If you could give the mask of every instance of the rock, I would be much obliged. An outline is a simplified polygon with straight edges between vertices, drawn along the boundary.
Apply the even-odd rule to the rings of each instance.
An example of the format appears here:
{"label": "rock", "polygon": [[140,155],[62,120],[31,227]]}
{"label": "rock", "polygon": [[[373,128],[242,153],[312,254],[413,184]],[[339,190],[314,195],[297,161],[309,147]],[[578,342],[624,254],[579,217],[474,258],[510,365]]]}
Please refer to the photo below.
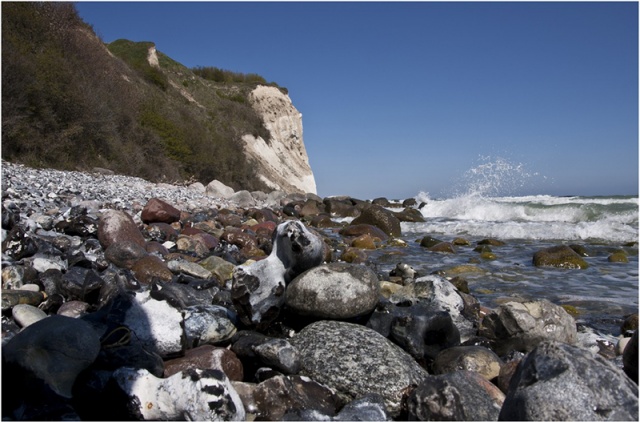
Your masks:
{"label": "rock", "polygon": [[623,334],[628,332],[632,332],[637,330],[638,328],[638,313],[634,313],[629,315],[625,317],[625,319],[621,325],[620,329]]}
{"label": "rock", "polygon": [[453,254],[457,253],[453,245],[449,242],[441,242],[437,244],[428,248],[429,251],[433,252],[444,253],[449,253]]}
{"label": "rock", "polygon": [[157,378],[144,369],[134,369],[125,367],[114,372],[113,376],[119,386],[129,399],[128,408],[137,420],[244,420],[245,416],[244,408],[239,396],[224,373],[218,370],[206,369],[188,369],[165,379]]}
{"label": "rock", "polygon": [[434,238],[429,235],[425,235],[420,241],[420,246],[427,248],[429,248],[437,245],[438,244],[442,243],[442,240]]}
{"label": "rock", "polygon": [[403,392],[408,386],[419,383],[426,378],[427,374],[415,361],[412,357],[378,333],[363,326],[337,321],[319,321],[304,328],[290,340],[300,353],[302,365],[300,373],[333,389],[347,402],[370,393],[376,393],[383,397],[388,412],[393,417],[400,415]]}
{"label": "rock", "polygon": [[174,273],[184,273],[195,277],[204,279],[208,279],[212,277],[212,273],[200,265],[196,263],[190,262],[180,259],[176,260],[172,260],[167,263],[167,267]]}
{"label": "rock", "polygon": [[176,240],[176,247],[178,251],[200,258],[203,258],[209,254],[209,248],[206,244],[204,240],[195,236],[190,236],[180,235]]}
{"label": "rock", "polygon": [[377,238],[373,238],[370,234],[364,234],[352,240],[351,246],[358,248],[365,249],[371,249],[369,250],[377,249],[380,245],[381,239]]}
{"label": "rock", "polygon": [[42,303],[45,298],[45,294],[42,292],[35,292],[23,290],[2,290],[1,295],[2,311],[10,309],[19,304],[27,304],[37,306]]}
{"label": "rock", "polygon": [[284,295],[286,284],[301,273],[320,264],[324,253],[323,242],[318,235],[306,229],[302,223],[295,221],[290,221],[280,224],[277,228],[272,251],[267,258],[248,265],[242,265],[235,268],[233,276],[232,297],[234,305],[242,322],[248,326],[255,326],[259,329],[264,329],[278,316],[285,299]]}
{"label": "rock", "polygon": [[429,376],[414,390],[410,394],[407,400],[407,405],[409,420],[475,420],[484,421],[497,420],[504,398],[504,394],[477,373],[466,371],[457,371],[441,375]]}
{"label": "rock", "polygon": [[23,280],[24,276],[24,267],[20,266],[14,266],[13,265],[2,268],[2,289],[18,289],[24,284]]}
{"label": "rock", "polygon": [[15,321],[20,327],[24,328],[29,326],[47,317],[46,313],[40,309],[34,306],[26,304],[17,304],[12,309],[12,315]]}
{"label": "rock", "polygon": [[535,253],[533,259],[533,265],[537,267],[550,267],[572,269],[585,269],[589,266],[586,261],[570,247],[566,245],[558,245],[541,250]]}
{"label": "rock", "polygon": [[28,257],[33,256],[38,250],[38,246],[32,237],[19,226],[14,226],[7,234],[6,238],[1,243],[2,253],[8,255],[16,261]]}
{"label": "rock", "polygon": [[345,405],[333,419],[336,421],[386,421],[391,419],[387,413],[383,398],[378,394],[369,394],[354,400]]}
{"label": "rock", "polygon": [[73,318],[78,318],[81,316],[86,314],[89,308],[89,304],[85,302],[79,301],[69,301],[62,304],[56,313],[59,315],[65,316]]}
{"label": "rock", "polygon": [[239,207],[243,208],[247,208],[257,205],[255,200],[249,191],[245,190],[241,190],[234,193],[228,198],[231,201],[238,204]]}
{"label": "rock", "polygon": [[7,365],[19,365],[37,378],[44,381],[56,394],[69,399],[72,395],[72,388],[77,376],[95,360],[100,350],[100,338],[91,325],[81,320],[62,316],[53,315],[30,325],[11,339],[2,349],[3,359],[3,370],[7,369]]}
{"label": "rock", "polygon": [[361,264],[366,262],[368,257],[366,252],[361,249],[353,247],[349,247],[343,251],[343,252],[340,256],[340,260],[352,264]]}
{"label": "rock", "polygon": [[323,265],[310,269],[294,279],[287,288],[285,302],[288,307],[299,314],[331,319],[346,319],[370,313],[375,307],[378,301],[380,293],[380,286],[378,278],[372,270],[364,266],[337,262]]}
{"label": "rock", "polygon": [[388,235],[400,238],[401,234],[400,222],[391,210],[389,211],[379,206],[371,204],[363,208],[360,215],[353,220],[351,224],[370,224],[379,228]]}
{"label": "rock", "polygon": [[425,222],[424,217],[420,211],[414,208],[406,207],[403,211],[397,212],[394,215],[402,222]]}
{"label": "rock", "polygon": [[43,254],[37,253],[31,259],[32,266],[37,272],[42,273],[50,269],[56,269],[60,271],[67,271],[69,265],[67,261],[61,257],[57,256],[48,256]]}
{"label": "rock", "polygon": [[234,189],[230,187],[217,180],[212,180],[206,187],[206,195],[211,197],[227,199],[231,197],[234,193]]}
{"label": "rock", "polygon": [[254,389],[252,397],[256,407],[256,415],[258,420],[281,420],[287,411],[302,409],[309,411],[315,411],[321,414],[335,414],[339,404],[339,400],[329,388],[305,377],[279,375],[262,382]]}
{"label": "rock", "polygon": [[388,239],[388,235],[383,231],[379,228],[370,224],[353,224],[345,227],[340,230],[339,234],[346,237],[358,237],[364,235],[369,235],[374,238],[378,238],[383,241],[385,241]]}
{"label": "rock", "polygon": [[286,375],[294,375],[298,373],[301,365],[298,351],[285,339],[272,339],[252,347],[256,354],[265,364],[274,368]]}
{"label": "rock", "polygon": [[498,356],[491,350],[481,346],[458,346],[446,349],[440,352],[436,357],[432,365],[434,374],[441,374],[453,372],[459,370],[475,372],[482,376],[489,381],[497,377],[500,373],[502,362]]}
{"label": "rock", "polygon": [[231,279],[235,266],[229,262],[217,256],[212,255],[197,263],[204,268],[209,271],[219,280],[223,282]]}
{"label": "rock", "polygon": [[609,361],[584,349],[554,341],[549,342],[545,341],[532,351],[520,365],[512,380],[500,414],[500,420],[638,420],[638,387],[625,374]]}
{"label": "rock", "polygon": [[613,252],[610,256],[609,254],[608,260],[609,262],[622,263],[627,263],[629,262],[628,257],[626,252],[622,250],[621,250]]}
{"label": "rock", "polygon": [[110,262],[121,268],[131,269],[136,261],[148,254],[145,248],[134,242],[130,241],[121,241],[110,245],[105,251],[105,258]]}
{"label": "rock", "polygon": [[204,344],[216,344],[224,342],[231,339],[237,330],[234,324],[229,319],[226,314],[226,309],[213,305],[201,305],[199,306],[190,306],[183,311],[184,319],[184,329],[187,347],[192,348]]}
{"label": "rock", "polygon": [[111,244],[124,241],[131,241],[144,247],[145,241],[142,235],[135,224],[132,218],[126,212],[115,210],[105,210],[101,215],[98,227],[98,238],[105,251]]}
{"label": "rock", "polygon": [[154,280],[169,281],[173,278],[173,274],[165,262],[161,259],[154,255],[147,255],[136,261],[131,269],[138,281],[143,284],[147,285],[151,284]]}
{"label": "rock", "polygon": [[333,217],[343,218],[346,217],[356,217],[360,215],[360,211],[355,207],[351,201],[334,198],[324,198],[323,201],[326,211]]}
{"label": "rock", "polygon": [[60,292],[69,298],[90,302],[96,300],[100,289],[104,284],[103,280],[95,270],[79,267],[72,267],[64,274],[63,274],[58,287]]}
{"label": "rock", "polygon": [[152,198],[147,202],[142,211],[141,216],[142,221],[146,224],[155,223],[165,223],[170,224],[180,220],[180,210],[164,201],[157,198]]}
{"label": "rock", "polygon": [[164,378],[167,378],[179,372],[185,371],[188,369],[211,369],[223,371],[231,381],[242,381],[244,376],[242,363],[233,352],[225,348],[217,347],[206,344],[193,349],[186,350],[185,356],[166,361],[164,365]]}
{"label": "rock", "polygon": [[623,352],[623,365],[625,373],[637,384],[638,382],[638,331],[636,330],[626,346]]}
{"label": "rock", "polygon": [[563,308],[545,300],[530,302],[510,302],[500,305],[495,312],[485,316],[480,327],[480,334],[492,341],[493,348],[500,356],[512,350],[527,352],[531,351],[541,342],[545,340],[555,340],[575,344],[577,340],[577,331],[575,321]]}

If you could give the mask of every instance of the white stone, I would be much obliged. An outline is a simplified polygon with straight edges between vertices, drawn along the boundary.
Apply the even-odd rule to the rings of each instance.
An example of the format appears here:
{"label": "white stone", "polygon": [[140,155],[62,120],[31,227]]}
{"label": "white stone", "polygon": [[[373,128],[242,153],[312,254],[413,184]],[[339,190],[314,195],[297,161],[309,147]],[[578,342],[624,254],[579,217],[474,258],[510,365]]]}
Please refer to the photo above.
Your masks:
{"label": "white stone", "polygon": [[25,304],[17,304],[12,309],[12,315],[16,323],[23,328],[24,328],[47,317],[46,313],[40,309],[31,305]]}
{"label": "white stone", "polygon": [[206,195],[219,198],[227,199],[235,193],[233,188],[232,188],[217,180],[213,180],[207,185],[206,190]]}

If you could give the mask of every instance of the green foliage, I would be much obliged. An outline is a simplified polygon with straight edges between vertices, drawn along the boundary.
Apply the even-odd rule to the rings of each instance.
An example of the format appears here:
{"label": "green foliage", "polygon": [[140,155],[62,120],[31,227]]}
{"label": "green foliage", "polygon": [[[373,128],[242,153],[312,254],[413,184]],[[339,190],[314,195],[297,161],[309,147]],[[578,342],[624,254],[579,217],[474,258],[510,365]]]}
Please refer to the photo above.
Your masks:
{"label": "green foliage", "polygon": [[245,157],[240,137],[248,133],[268,139],[270,134],[247,100],[248,93],[260,77],[245,74],[242,82],[220,85],[197,77],[187,68],[157,51],[160,68],[149,65],[147,55],[152,43],[138,43],[125,40],[115,41],[107,46],[116,59],[105,50],[104,45],[89,26],[80,19],[72,3],[56,3],[7,2],[2,4],[2,159],[37,166],[74,170],[87,170],[96,166],[109,168],[118,173],[143,177],[147,179],[176,181],[193,177],[205,184],[216,178],[237,189],[261,190],[266,189]]}
{"label": "green foliage", "polygon": [[205,67],[199,66],[192,69],[192,72],[201,78],[221,83],[240,83],[267,84],[266,80],[260,75],[253,73],[245,74],[215,67]]}

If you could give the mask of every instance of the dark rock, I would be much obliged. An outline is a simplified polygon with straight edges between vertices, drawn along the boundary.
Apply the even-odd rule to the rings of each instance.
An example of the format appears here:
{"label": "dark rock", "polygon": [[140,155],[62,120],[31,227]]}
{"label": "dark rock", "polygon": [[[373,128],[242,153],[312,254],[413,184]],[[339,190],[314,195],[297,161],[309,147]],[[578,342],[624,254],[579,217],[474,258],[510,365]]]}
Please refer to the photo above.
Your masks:
{"label": "dark rock", "polygon": [[360,224],[370,224],[379,228],[388,235],[396,237],[401,237],[401,232],[400,221],[395,216],[393,212],[376,205],[370,204],[372,205],[365,206],[362,210],[360,216],[356,217],[352,222],[353,225]]}
{"label": "dark rock", "polygon": [[380,285],[376,274],[368,267],[335,262],[313,268],[296,277],[289,285],[286,291],[285,304],[296,313],[323,318],[336,319],[346,319],[370,313],[375,307],[378,301],[380,293]]}
{"label": "dark rock", "polygon": [[271,340],[271,338],[255,331],[245,330],[237,332],[235,336],[232,339],[232,345],[231,350],[238,356],[242,358],[246,357],[251,358],[255,358],[258,356],[255,352],[255,347]]}
{"label": "dark rock", "polygon": [[355,207],[351,201],[335,199],[336,198],[327,198],[323,199],[326,211],[333,217],[338,217],[342,218],[347,217],[356,217],[360,215],[360,211]]}
{"label": "dark rock", "polygon": [[388,240],[388,235],[383,231],[379,228],[373,225],[369,224],[351,224],[341,229],[339,232],[342,236],[349,237],[358,237],[367,234],[375,238],[376,237],[384,241]]}
{"label": "dark rock", "polygon": [[428,250],[432,252],[445,253],[455,254],[457,252],[456,251],[453,245],[449,242],[441,242],[437,244],[428,248]]}
{"label": "dark rock", "polygon": [[181,282],[164,282],[157,280],[151,283],[150,296],[157,300],[164,300],[177,309],[184,309],[191,306],[202,305],[210,305],[218,289],[213,290],[209,289],[203,289],[199,290]]}
{"label": "dark rock", "polygon": [[623,359],[624,371],[637,385],[638,381],[638,331],[636,330],[626,346],[623,353]]}
{"label": "dark rock", "polygon": [[366,262],[368,258],[367,253],[361,249],[353,247],[349,247],[343,251],[343,252],[340,256],[340,260],[352,264],[361,264]]}
{"label": "dark rock", "polygon": [[323,414],[334,415],[339,405],[339,401],[333,392],[327,387],[312,380],[297,376],[285,376],[281,375],[270,378],[259,384],[253,392],[253,399],[257,408],[257,420],[281,420],[288,410],[300,409],[313,410]]}
{"label": "dark rock", "polygon": [[500,391],[477,373],[465,371],[457,371],[441,375],[430,376],[411,392],[407,400],[409,420],[475,420],[484,421],[497,420],[504,397]]}
{"label": "dark rock", "polygon": [[65,303],[60,306],[57,312],[58,315],[67,316],[67,317],[76,318],[86,314],[89,308],[89,304],[82,301],[73,300]]}
{"label": "dark rock", "polygon": [[307,326],[291,339],[291,343],[300,352],[302,367],[300,374],[306,376],[333,389],[347,402],[370,393],[380,394],[384,399],[387,410],[392,417],[400,415],[402,398],[404,390],[411,385],[420,383],[427,375],[426,371],[419,366],[411,356],[372,329],[350,323],[335,321],[320,321]]}
{"label": "dark rock", "polygon": [[257,345],[253,346],[254,351],[259,358],[267,365],[273,367],[286,375],[294,375],[299,372],[301,363],[298,351],[285,339],[272,339]]}
{"label": "dark rock", "polygon": [[142,211],[141,216],[142,221],[147,224],[157,222],[169,224],[180,220],[180,211],[171,205],[157,198],[152,198],[147,202]]}
{"label": "dark rock", "polygon": [[115,210],[106,210],[101,215],[98,227],[98,238],[105,251],[111,244],[126,241],[131,241],[138,244],[144,248],[145,242],[144,238],[131,217],[126,212]]}
{"label": "dark rock", "polygon": [[105,251],[105,258],[110,262],[120,267],[130,269],[132,268],[136,261],[149,254],[148,253],[145,248],[134,242],[130,241],[121,241],[123,242],[112,243]]}
{"label": "dark rock", "polygon": [[141,283],[145,285],[151,284],[152,282],[157,280],[164,281],[171,281],[173,274],[164,261],[156,256],[152,255],[148,255],[141,258],[135,262],[131,269],[137,280]]}
{"label": "dark rock", "polygon": [[431,237],[433,236],[425,235],[420,241],[420,246],[427,248],[433,247],[434,246],[440,243],[442,243],[442,240]]}
{"label": "dark rock", "polygon": [[493,348],[500,356],[512,350],[527,352],[531,351],[541,342],[545,340],[556,340],[572,344],[576,344],[577,332],[575,321],[563,308],[545,300],[530,302],[508,302],[499,306],[496,311],[485,316],[480,327],[480,335],[492,340]]}
{"label": "dark rock", "polygon": [[434,374],[441,374],[453,372],[459,370],[469,371],[477,373],[489,381],[495,378],[499,375],[502,364],[501,360],[494,352],[487,348],[479,346],[458,346],[442,350],[436,357],[432,366]]}
{"label": "dark rock", "polygon": [[479,245],[498,246],[503,246],[507,243],[496,239],[488,238],[482,240],[477,243]]}
{"label": "dark rock", "polygon": [[543,342],[524,359],[512,380],[500,414],[500,420],[638,420],[638,387],[622,371],[609,361],[584,349],[558,342]]}
{"label": "dark rock", "polygon": [[380,197],[372,200],[371,203],[382,207],[390,207],[391,205],[390,201],[386,198],[382,197]]}
{"label": "dark rock", "polygon": [[638,313],[633,313],[635,314],[628,315],[625,319],[621,325],[621,332],[624,334],[628,332],[632,332],[637,330],[638,328]]}
{"label": "dark rock", "polygon": [[333,227],[336,225],[331,219],[330,215],[326,214],[319,214],[315,216],[314,216],[310,222],[311,227],[322,228],[328,228]]}
{"label": "dark rock", "polygon": [[417,206],[417,200],[414,198],[407,198],[402,202],[402,206],[405,207],[413,207]]}
{"label": "dark rock", "polygon": [[38,251],[38,247],[34,239],[19,226],[14,226],[7,234],[6,238],[2,243],[2,253],[9,256],[15,260],[19,260],[23,258],[33,256]]}
{"label": "dark rock", "polygon": [[558,245],[541,250],[535,253],[533,259],[533,265],[537,267],[550,267],[570,269],[586,269],[588,266],[587,262],[570,247],[566,245]]}
{"label": "dark rock", "polygon": [[387,412],[383,398],[378,394],[369,394],[354,400],[345,405],[333,419],[336,421],[382,421],[391,420]]}
{"label": "dark rock", "polygon": [[20,220],[20,215],[19,210],[14,211],[6,208],[2,204],[1,217],[1,221],[2,229],[7,230],[11,230]]}
{"label": "dark rock", "polygon": [[58,287],[60,292],[68,298],[75,299],[91,303],[97,301],[99,291],[104,282],[95,270],[78,267],[72,267],[62,276]]}
{"label": "dark rock", "polygon": [[145,232],[147,236],[151,239],[159,242],[170,241],[174,241],[178,238],[178,233],[170,224],[164,223],[156,222],[145,226]]}
{"label": "dark rock", "polygon": [[96,358],[100,350],[100,339],[90,324],[78,319],[55,315],[43,319],[29,326],[11,339],[3,348],[2,352],[5,365],[18,365],[31,373],[37,378],[43,381],[55,392],[61,396],[68,398],[72,396],[72,387],[78,374],[89,366]]}
{"label": "dark rock", "polygon": [[60,221],[55,225],[55,229],[66,234],[66,235],[73,236],[87,237],[96,235],[98,231],[98,222],[97,220],[86,215],[79,215]]}
{"label": "dark rock", "polygon": [[29,304],[35,306],[37,306],[44,301],[45,296],[42,292],[38,292],[23,290],[2,290],[1,298],[2,306],[2,311],[10,309],[19,304]]}
{"label": "dark rock", "polygon": [[163,377],[167,378],[179,372],[182,372],[188,369],[213,369],[223,371],[231,381],[242,381],[243,377],[243,368],[242,364],[236,355],[232,351],[225,348],[217,347],[210,345],[203,345],[196,348],[185,351],[185,356],[166,361],[164,367],[164,373]]}
{"label": "dark rock", "polygon": [[395,213],[395,216],[402,222],[424,222],[426,221],[421,212],[414,208],[407,207],[402,211]]}
{"label": "dark rock", "polygon": [[218,344],[230,340],[237,331],[235,326],[231,320],[227,317],[227,310],[223,308],[213,305],[199,305],[189,307],[183,310],[185,339],[188,348],[192,348],[204,344]]}

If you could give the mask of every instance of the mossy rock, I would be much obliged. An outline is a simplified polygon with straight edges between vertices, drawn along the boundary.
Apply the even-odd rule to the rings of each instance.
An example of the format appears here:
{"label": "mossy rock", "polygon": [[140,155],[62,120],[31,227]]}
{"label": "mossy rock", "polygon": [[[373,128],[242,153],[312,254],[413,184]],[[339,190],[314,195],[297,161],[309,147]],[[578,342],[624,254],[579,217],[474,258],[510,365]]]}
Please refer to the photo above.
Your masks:
{"label": "mossy rock", "polygon": [[489,239],[483,239],[476,244],[481,245],[500,246],[504,246],[506,243],[502,241],[495,239],[487,238]]}
{"label": "mossy rock", "polygon": [[480,255],[481,258],[485,260],[493,260],[497,259],[497,256],[492,252],[482,252]]}
{"label": "mossy rock", "polygon": [[483,253],[491,253],[492,251],[491,247],[488,245],[479,245],[474,248],[474,252]]}
{"label": "mossy rock", "polygon": [[572,249],[581,256],[584,257],[594,256],[595,254],[593,251],[582,245],[573,244],[569,246],[572,248],[570,249]]}
{"label": "mossy rock", "polygon": [[454,248],[453,244],[452,244],[448,242],[441,242],[427,249],[432,252],[444,253],[455,254],[456,252],[455,248]]}
{"label": "mossy rock", "polygon": [[341,254],[340,259],[345,262],[354,264],[359,263],[364,263],[367,259],[367,255],[362,249],[351,247],[349,247]]}
{"label": "mossy rock", "polygon": [[442,240],[434,238],[428,235],[423,237],[420,241],[420,246],[428,248],[432,247],[440,243],[442,243]]}
{"label": "mossy rock", "polygon": [[358,248],[365,249],[375,249],[381,244],[381,239],[374,237],[369,234],[364,234],[357,237],[351,242],[351,246]]}
{"label": "mossy rock", "polygon": [[463,264],[442,271],[447,275],[454,275],[452,276],[463,274],[472,274],[477,273],[475,274],[485,273],[486,271],[479,267],[475,265],[467,264]]}
{"label": "mossy rock", "polygon": [[625,251],[620,250],[614,252],[608,257],[608,261],[610,262],[617,263],[628,263],[628,257]]}
{"label": "mossy rock", "polygon": [[572,305],[564,304],[565,305],[561,305],[561,306],[567,313],[573,317],[577,317],[580,313],[580,312],[576,307]]}
{"label": "mossy rock", "polygon": [[469,240],[468,240],[464,238],[458,237],[459,238],[455,238],[452,242],[454,245],[461,246],[469,246],[470,244]]}
{"label": "mossy rock", "polygon": [[623,322],[621,326],[621,332],[624,333],[628,331],[634,331],[638,329],[638,313],[628,315]]}
{"label": "mossy rock", "polygon": [[467,294],[470,294],[470,292],[467,280],[464,279],[460,277],[455,277],[449,281],[452,284],[460,291]]}
{"label": "mossy rock", "polygon": [[559,245],[552,247],[543,249],[535,253],[533,259],[533,265],[537,267],[547,267],[569,269],[584,269],[588,268],[588,263],[570,247],[566,245]]}

